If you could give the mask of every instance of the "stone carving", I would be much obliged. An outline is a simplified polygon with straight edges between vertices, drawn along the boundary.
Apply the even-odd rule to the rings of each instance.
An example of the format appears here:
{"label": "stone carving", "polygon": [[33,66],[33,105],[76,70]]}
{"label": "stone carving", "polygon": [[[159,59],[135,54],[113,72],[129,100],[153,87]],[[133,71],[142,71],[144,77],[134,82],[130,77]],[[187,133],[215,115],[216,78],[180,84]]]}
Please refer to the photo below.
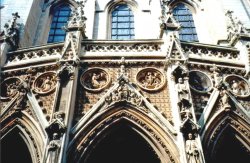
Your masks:
{"label": "stone carving", "polygon": [[56,77],[56,73],[54,72],[49,72],[42,74],[37,77],[34,82],[33,87],[34,91],[40,94],[46,94],[51,92],[56,89],[55,88],[57,83]]}
{"label": "stone carving", "polygon": [[58,158],[61,145],[59,144],[61,143],[60,136],[59,137],[58,133],[54,133],[52,139],[49,143],[48,147],[47,151],[48,149],[48,154],[47,158],[48,157],[46,161],[46,163],[53,163],[57,162]]}
{"label": "stone carving", "polygon": [[243,24],[237,17],[233,17],[233,11],[230,11],[228,10],[225,15],[226,15],[227,19],[227,23],[228,23],[227,27],[228,37],[227,39],[230,41],[232,41],[236,38],[240,36],[239,35],[243,33],[244,34],[249,33],[246,28],[245,28]]}
{"label": "stone carving", "polygon": [[229,95],[228,97],[227,92],[225,88],[223,87],[222,86],[222,91],[220,93],[221,97],[220,102],[222,106],[222,108],[226,111],[228,111],[231,107],[229,103]]}
{"label": "stone carving", "polygon": [[250,92],[250,89],[248,81],[243,78],[239,76],[234,75],[230,75],[225,78],[225,80],[229,86],[231,92],[235,95],[241,97],[245,97],[249,96]]}
{"label": "stone carving", "polygon": [[160,89],[164,86],[165,82],[165,78],[163,74],[159,70],[152,68],[147,68],[142,70],[137,73],[136,78],[138,85],[143,89],[149,91],[155,91]]}
{"label": "stone carving", "polygon": [[81,75],[80,80],[81,83],[84,88],[89,91],[97,92],[102,90],[109,85],[110,81],[110,77],[108,73],[104,70],[99,68],[94,68],[86,71]]}
{"label": "stone carving", "polygon": [[176,85],[176,89],[178,93],[178,104],[181,112],[182,111],[183,111],[187,109],[191,106],[190,101],[189,103],[190,98],[189,94],[189,90],[188,86],[184,83],[183,78],[179,78],[178,81],[178,83]]}
{"label": "stone carving", "polygon": [[20,15],[19,17],[18,12],[14,13],[12,13],[13,18],[11,18],[13,19],[4,25],[4,29],[1,33],[0,35],[2,39],[10,44],[14,50],[18,48],[19,38],[19,31],[17,27],[17,23],[16,22],[17,18],[20,18]]}
{"label": "stone carving", "polygon": [[209,77],[205,74],[199,71],[191,71],[189,74],[189,83],[192,89],[200,93],[205,93],[211,90],[212,86],[212,82]]}
{"label": "stone carving", "polygon": [[193,135],[194,134],[190,133],[188,135],[188,140],[186,140],[186,146],[187,162],[190,163],[200,163],[203,161],[200,161],[199,150],[197,143],[195,139],[194,137],[193,139]]}
{"label": "stone carving", "polygon": [[45,128],[45,129],[47,132],[50,139],[50,140],[54,138],[53,137],[55,133],[56,133],[60,138],[65,131],[66,129],[66,127],[64,123],[64,119],[65,113],[58,111],[60,112],[56,112],[53,114],[53,118],[48,127]]}
{"label": "stone carving", "polygon": [[1,99],[6,100],[10,99],[16,95],[16,93],[17,93],[22,81],[21,80],[21,79],[14,77],[10,77],[12,78],[8,78],[1,83]]}
{"label": "stone carving", "polygon": [[126,81],[122,80],[120,80],[119,83],[119,87],[108,95],[105,99],[106,103],[109,105],[113,104],[113,103],[121,101],[125,101],[129,102],[134,105],[136,106],[140,106],[142,101],[142,98],[137,94],[127,85]]}
{"label": "stone carving", "polygon": [[86,2],[81,1],[76,3],[78,3],[78,4],[77,8],[74,10],[73,11],[70,18],[69,19],[67,26],[64,28],[69,31],[76,30],[80,30],[85,38],[86,37],[85,35],[85,31],[86,25],[85,23],[87,19],[84,15],[84,9],[83,9]]}

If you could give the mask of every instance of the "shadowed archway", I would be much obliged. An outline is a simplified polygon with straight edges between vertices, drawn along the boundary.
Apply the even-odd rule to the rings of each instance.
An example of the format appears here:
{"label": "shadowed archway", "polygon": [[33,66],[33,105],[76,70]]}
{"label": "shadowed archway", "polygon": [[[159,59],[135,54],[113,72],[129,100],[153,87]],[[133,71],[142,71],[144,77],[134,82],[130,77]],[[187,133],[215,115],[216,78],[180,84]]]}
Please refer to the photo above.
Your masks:
{"label": "shadowed archway", "polygon": [[86,159],[79,161],[85,163],[99,163],[103,162],[112,163],[118,163],[116,162],[123,163],[159,163],[161,162],[154,150],[148,142],[135,130],[129,126],[125,123],[120,123],[112,127],[112,129],[104,134],[100,135],[100,140],[94,144]]}
{"label": "shadowed archway", "polygon": [[28,163],[32,163],[32,159],[30,153],[30,152],[21,132],[16,128],[15,129],[6,135],[1,141],[1,162],[4,163],[15,163],[19,162]]}
{"label": "shadowed archway", "polygon": [[248,163],[250,159],[250,152],[241,142],[240,138],[236,132],[230,127],[228,127],[222,134],[218,140],[215,149],[213,157],[211,161],[208,162],[213,163],[220,163],[224,162],[229,163],[237,163],[235,162],[244,163]]}

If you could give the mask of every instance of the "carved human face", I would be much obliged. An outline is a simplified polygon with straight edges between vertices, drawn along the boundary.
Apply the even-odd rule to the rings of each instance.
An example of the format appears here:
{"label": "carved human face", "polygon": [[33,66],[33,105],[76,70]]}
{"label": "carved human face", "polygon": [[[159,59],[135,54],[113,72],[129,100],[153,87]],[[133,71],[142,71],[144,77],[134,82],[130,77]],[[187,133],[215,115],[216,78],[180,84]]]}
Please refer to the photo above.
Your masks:
{"label": "carved human face", "polygon": [[181,78],[178,79],[179,83],[183,83],[183,79]]}
{"label": "carved human face", "polygon": [[188,135],[189,140],[190,139],[192,139],[192,134],[190,132]]}

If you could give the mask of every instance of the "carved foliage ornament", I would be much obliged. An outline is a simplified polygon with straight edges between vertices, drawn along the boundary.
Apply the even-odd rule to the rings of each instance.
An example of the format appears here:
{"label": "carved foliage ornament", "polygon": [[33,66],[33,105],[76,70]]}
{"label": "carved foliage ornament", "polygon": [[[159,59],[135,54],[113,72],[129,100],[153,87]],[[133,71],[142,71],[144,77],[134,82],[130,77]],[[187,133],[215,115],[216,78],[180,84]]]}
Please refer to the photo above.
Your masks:
{"label": "carved foliage ornament", "polygon": [[204,73],[200,71],[192,71],[190,72],[189,73],[189,83],[191,87],[191,89],[192,89],[197,92],[201,93],[205,93],[210,91],[212,88],[212,82],[210,78]]}
{"label": "carved foliage ornament", "polygon": [[232,93],[237,96],[242,97],[248,97],[250,94],[250,86],[247,80],[244,79],[244,78],[237,75],[230,75],[225,78],[225,82],[229,85],[230,91]]}
{"label": "carved foliage ornament", "polygon": [[22,80],[16,77],[10,77],[12,78],[8,78],[4,80],[1,84],[1,99],[4,100],[9,100],[17,94],[18,89],[20,86],[22,82]]}
{"label": "carved foliage ornament", "polygon": [[147,69],[143,69],[137,73],[136,78],[137,84],[143,89],[147,91],[155,91],[160,89],[164,86],[165,82],[165,77],[163,73],[158,70],[154,68],[145,68]]}
{"label": "carved foliage ornament", "polygon": [[35,80],[33,86],[33,88],[36,93],[42,94],[46,94],[51,92],[56,89],[55,88],[57,83],[56,77],[56,73],[54,72],[48,72],[44,73],[38,76]]}
{"label": "carved foliage ornament", "polygon": [[110,81],[110,77],[108,73],[104,70],[100,68],[95,68],[87,70],[81,75],[80,80],[80,81],[82,85],[86,90],[94,92],[98,92],[101,91],[109,85]]}

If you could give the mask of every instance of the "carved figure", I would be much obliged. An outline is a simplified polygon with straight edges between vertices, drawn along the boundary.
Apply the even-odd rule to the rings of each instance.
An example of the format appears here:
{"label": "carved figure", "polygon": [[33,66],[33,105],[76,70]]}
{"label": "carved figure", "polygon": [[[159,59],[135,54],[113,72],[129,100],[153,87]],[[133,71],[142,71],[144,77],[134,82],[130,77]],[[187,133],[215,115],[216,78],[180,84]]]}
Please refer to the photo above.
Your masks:
{"label": "carved figure", "polygon": [[230,109],[231,105],[230,107],[229,100],[229,98],[226,92],[228,92],[223,88],[222,92],[219,94],[222,96],[220,102],[221,100],[221,104],[223,108],[223,109],[227,110]]}
{"label": "carved figure", "polygon": [[235,80],[233,80],[232,83],[231,88],[233,93],[238,94],[240,94],[240,90],[238,82]]}
{"label": "carved figure", "polygon": [[53,137],[48,146],[48,157],[49,157],[46,162],[47,163],[53,163],[57,162],[57,159],[59,155],[60,145],[60,138],[58,134],[56,132],[55,134],[54,132]]}
{"label": "carved figure", "polygon": [[179,78],[178,81],[177,85],[176,83],[176,87],[178,94],[179,101],[178,104],[179,106],[181,111],[185,110],[190,106],[189,99],[190,99],[189,94],[188,88],[186,84],[184,82],[182,78]]}
{"label": "carved figure", "polygon": [[187,159],[188,163],[201,163],[199,156],[199,151],[197,143],[195,139],[194,137],[193,139],[193,135],[194,134],[190,133],[188,135],[188,140],[186,140],[186,149]]}
{"label": "carved figure", "polygon": [[43,82],[41,86],[41,90],[45,92],[50,90],[52,88],[52,84],[53,84],[51,80],[50,76],[47,76],[45,80]]}
{"label": "carved figure", "polygon": [[129,95],[129,88],[128,87],[123,80],[120,82],[120,86],[118,88],[118,96],[120,100],[127,99]]}

